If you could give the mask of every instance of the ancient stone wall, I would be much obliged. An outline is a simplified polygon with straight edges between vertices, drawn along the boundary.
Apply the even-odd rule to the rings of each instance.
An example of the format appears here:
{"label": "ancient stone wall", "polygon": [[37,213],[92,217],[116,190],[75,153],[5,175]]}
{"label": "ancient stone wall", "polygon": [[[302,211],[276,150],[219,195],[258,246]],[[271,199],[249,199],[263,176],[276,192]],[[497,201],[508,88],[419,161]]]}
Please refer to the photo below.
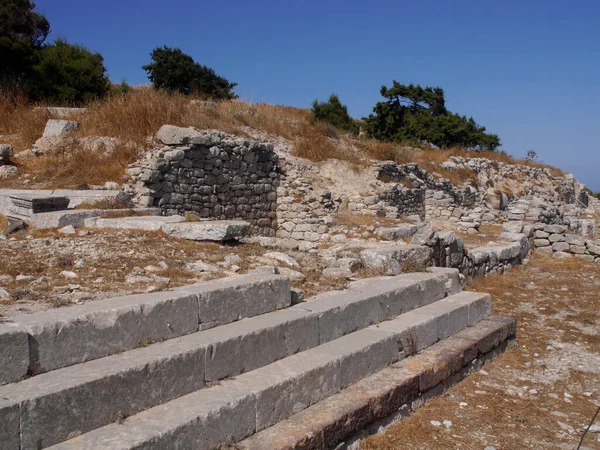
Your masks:
{"label": "ancient stone wall", "polygon": [[591,220],[586,220],[581,224],[581,228],[577,229],[570,229],[566,226],[562,225],[552,225],[540,223],[533,225],[533,239],[532,241],[535,252],[552,256],[559,258],[566,258],[575,257],[592,262],[600,262],[600,239],[596,239],[596,231],[595,222]]}
{"label": "ancient stone wall", "polygon": [[157,135],[157,139],[164,144],[147,152],[144,158],[130,167],[128,172],[135,182],[136,202],[142,206],[160,207],[164,215],[182,214],[188,211],[196,213],[201,218],[222,219],[243,219],[251,223],[253,234],[273,236],[276,228],[277,188],[279,184],[278,159],[271,144],[238,138],[219,132],[201,132],[197,130],[163,126]]}

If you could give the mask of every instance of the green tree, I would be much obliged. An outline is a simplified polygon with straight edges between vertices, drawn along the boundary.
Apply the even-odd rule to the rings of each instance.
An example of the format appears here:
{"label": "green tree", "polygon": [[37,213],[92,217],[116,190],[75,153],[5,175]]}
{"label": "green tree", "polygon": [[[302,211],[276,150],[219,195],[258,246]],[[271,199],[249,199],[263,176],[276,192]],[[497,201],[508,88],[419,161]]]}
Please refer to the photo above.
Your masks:
{"label": "green tree", "polygon": [[318,100],[314,100],[312,108],[313,115],[310,122],[315,123],[324,122],[332,125],[337,128],[347,130],[357,134],[359,130],[359,128],[355,120],[350,117],[347,111],[347,106],[342,104],[339,98],[336,94],[331,94],[329,98],[328,102],[319,102]]}
{"label": "green tree", "polygon": [[365,119],[365,130],[368,135],[380,140],[426,143],[439,147],[461,146],[467,148],[481,150],[494,150],[501,145],[497,135],[486,133],[486,128],[477,124],[474,119],[449,112],[445,105],[445,98],[443,89],[436,87],[422,87],[418,85],[402,85],[394,80],[391,88],[383,86],[380,91],[381,95],[388,100],[382,102],[378,102],[373,109],[374,114]]}
{"label": "green tree", "polygon": [[14,89],[20,87],[23,81],[30,73],[36,50],[41,48],[50,31],[50,25],[47,19],[41,14],[34,11],[35,4],[27,0],[0,0],[0,87]]}
{"label": "green tree", "polygon": [[30,98],[34,100],[46,100],[56,104],[65,105],[80,105],[92,99],[106,96],[111,86],[104,67],[102,54],[92,52],[83,46],[70,44],[59,38],[54,44],[43,47],[37,54],[36,62],[33,66],[33,74],[27,84],[27,91]]}
{"label": "green tree", "polygon": [[149,79],[157,89],[164,89],[168,91],[175,91],[187,94],[198,94],[217,99],[233,99],[238,97],[232,90],[238,85],[216,74],[214,70],[195,62],[192,57],[184,53],[178,48],[172,48],[166,46],[155,48],[151,54],[152,63],[142,67],[148,74]]}

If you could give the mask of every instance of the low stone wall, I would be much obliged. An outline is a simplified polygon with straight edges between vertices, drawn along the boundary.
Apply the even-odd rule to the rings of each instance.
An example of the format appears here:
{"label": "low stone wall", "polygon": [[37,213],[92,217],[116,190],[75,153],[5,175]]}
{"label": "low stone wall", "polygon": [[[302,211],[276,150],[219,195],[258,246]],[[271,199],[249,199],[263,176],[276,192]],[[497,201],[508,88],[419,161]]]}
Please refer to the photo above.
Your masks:
{"label": "low stone wall", "polygon": [[277,190],[280,175],[277,169],[278,157],[274,152],[272,144],[249,140],[214,131],[201,131],[165,125],[157,134],[157,139],[164,144],[148,152],[143,159],[137,162],[128,169],[128,174],[134,178],[136,202],[144,207],[159,207],[164,215],[182,214],[188,211],[194,212],[201,217],[221,220],[232,219],[242,219],[251,223],[253,233],[273,237],[276,228]]}
{"label": "low stone wall", "polygon": [[533,238],[532,242],[536,253],[544,254],[560,258],[567,258],[576,257],[591,262],[600,263],[600,239],[596,239],[590,232],[595,230],[595,226],[579,230],[571,230],[566,226],[562,225],[532,224],[533,232]]}

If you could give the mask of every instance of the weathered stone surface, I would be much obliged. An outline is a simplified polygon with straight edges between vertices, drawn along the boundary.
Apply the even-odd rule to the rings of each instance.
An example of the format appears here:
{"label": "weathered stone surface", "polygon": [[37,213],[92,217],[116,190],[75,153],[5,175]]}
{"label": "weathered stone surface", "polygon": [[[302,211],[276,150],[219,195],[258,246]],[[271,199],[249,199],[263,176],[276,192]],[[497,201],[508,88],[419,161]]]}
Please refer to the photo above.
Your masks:
{"label": "weathered stone surface", "polygon": [[55,137],[64,135],[74,131],[79,127],[79,123],[74,121],[53,119],[49,119],[47,123],[43,133],[43,138]]}
{"label": "weathered stone surface", "polygon": [[551,242],[547,239],[534,239],[534,246],[537,247],[546,247],[550,246]]}
{"label": "weathered stone surface", "polygon": [[565,237],[565,242],[571,245],[578,246],[585,246],[585,237],[583,236],[573,235],[568,233]]}
{"label": "weathered stone surface", "polygon": [[553,257],[556,258],[561,259],[565,259],[572,258],[573,256],[572,254],[564,251],[556,251],[553,253]]}
{"label": "weathered stone surface", "polygon": [[29,367],[29,338],[27,332],[13,323],[9,322],[0,324],[0,385],[17,381],[25,377]]}
{"label": "weathered stone surface", "polygon": [[290,306],[291,302],[290,280],[284,277],[274,274],[259,275],[255,274],[248,274],[200,283],[178,289],[180,293],[189,293],[198,297],[200,330],[202,330],[236,321]]}
{"label": "weathered stone surface", "polygon": [[375,230],[375,234],[384,240],[391,241],[409,237],[415,234],[418,229],[417,225],[411,224],[399,224],[393,227],[380,227]]}
{"label": "weathered stone surface", "polygon": [[169,125],[163,125],[156,134],[156,138],[164,144],[167,145],[185,145],[189,143],[191,138],[203,136],[201,132],[192,127],[186,128]]}
{"label": "weathered stone surface", "polygon": [[510,222],[505,222],[503,225],[503,231],[511,233],[521,233],[523,229],[524,225],[522,221],[508,221]]}
{"label": "weathered stone surface", "polygon": [[29,216],[32,214],[56,211],[65,210],[68,208],[70,200],[66,197],[58,197],[54,196],[50,197],[38,197],[34,195],[20,194],[22,195],[10,195],[9,197],[12,204],[12,211],[17,214],[25,216]]}
{"label": "weathered stone surface", "polygon": [[385,273],[393,275],[401,273],[407,269],[422,268],[427,267],[431,258],[433,251],[431,248],[423,245],[405,244],[391,245],[383,247],[367,249],[361,252],[360,256],[364,266],[371,269],[384,271]]}
{"label": "weathered stone surface", "polygon": [[346,268],[332,267],[334,268],[325,268],[322,273],[324,277],[328,278],[337,279],[347,279],[352,277],[353,273],[350,269]]}
{"label": "weathered stone surface", "polygon": [[552,246],[553,251],[558,252],[568,252],[569,250],[569,244],[565,242],[555,242]]}
{"label": "weathered stone surface", "polygon": [[158,293],[126,296],[93,302],[82,305],[13,317],[12,321],[27,330],[30,335],[30,369],[33,374],[40,373],[98,358],[137,347],[141,343],[153,342],[192,333],[198,330],[198,304],[195,296],[189,294],[173,292],[160,292]]}
{"label": "weathered stone surface", "polygon": [[553,234],[564,234],[566,230],[566,227],[562,225],[545,225],[543,230],[548,233]]}
{"label": "weathered stone surface", "polygon": [[[494,320],[486,320],[476,327],[469,328],[457,334],[447,341],[434,345],[427,353],[403,360],[368,377],[293,416],[289,420],[281,422],[252,436],[237,445],[244,450],[262,450],[268,448],[274,450],[298,448],[311,449],[336,448],[339,443],[356,441],[348,438],[363,429],[370,423],[396,413],[402,405],[409,404],[420,396],[434,391],[422,392],[420,388],[433,384],[444,382],[456,371],[470,362],[465,362],[464,355],[474,347],[476,352],[479,344],[483,343],[482,349],[487,347],[489,343],[498,342],[490,351],[500,344],[498,336],[498,323]],[[509,337],[505,329],[511,325],[505,320],[502,343]],[[464,375],[470,371],[463,370]]]}
{"label": "weathered stone surface", "polygon": [[250,224],[247,222],[239,220],[218,220],[214,221],[192,222],[170,223],[162,224],[161,229],[170,237],[199,241],[214,241],[221,242],[240,238],[244,236],[249,232]]}
{"label": "weathered stone surface", "polygon": [[507,196],[503,192],[498,189],[493,188],[489,188],[486,192],[484,198],[484,202],[492,209],[499,210],[505,210],[508,204],[508,200]]}
{"label": "weathered stone surface", "polygon": [[314,347],[318,345],[318,319],[316,315],[299,310],[287,309],[243,320],[208,330],[201,333],[197,336],[198,342],[211,346],[210,357],[206,365],[206,381],[215,381],[234,376],[253,370],[301,351]]}
{"label": "weathered stone surface", "polygon": [[33,448],[46,447],[68,439],[75,432],[84,433],[131,415],[202,388],[204,376],[205,348],[198,348],[183,341],[172,340],[167,342],[88,362],[71,368],[49,372],[29,379],[17,384],[8,385],[0,388],[0,396],[19,402],[21,410],[21,448]]}
{"label": "weathered stone surface", "polygon": [[2,448],[11,449],[21,449],[20,440],[20,414],[18,402],[12,401],[4,398],[0,398],[0,443],[2,444]]}
{"label": "weathered stone surface", "polygon": [[162,227],[167,224],[180,223],[185,222],[185,218],[181,216],[176,215],[174,216],[136,216],[117,218],[104,218],[92,217],[84,220],[85,226],[89,228],[103,228],[126,229],[133,229],[149,231],[157,231],[162,230]]}
{"label": "weathered stone surface", "polygon": [[2,180],[12,178],[18,175],[19,170],[16,166],[6,165],[0,165],[0,180]]}

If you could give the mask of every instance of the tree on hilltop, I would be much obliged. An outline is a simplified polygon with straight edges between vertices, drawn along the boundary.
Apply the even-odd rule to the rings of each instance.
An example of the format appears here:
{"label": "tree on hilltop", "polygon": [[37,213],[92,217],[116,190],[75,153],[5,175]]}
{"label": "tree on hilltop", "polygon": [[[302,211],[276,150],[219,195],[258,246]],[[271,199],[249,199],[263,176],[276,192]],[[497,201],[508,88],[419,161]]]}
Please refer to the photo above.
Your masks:
{"label": "tree on hilltop", "polygon": [[163,89],[173,92],[180,92],[184,94],[198,94],[217,99],[234,99],[238,96],[232,91],[237,85],[220,76],[212,69],[197,63],[191,56],[184,53],[178,48],[172,48],[166,46],[155,48],[151,54],[152,63],[141,67],[148,73],[148,77],[156,89]]}
{"label": "tree on hilltop", "polygon": [[471,149],[482,150],[494,150],[500,146],[500,140],[497,135],[486,133],[486,128],[477,124],[474,119],[449,112],[445,105],[445,97],[443,89],[438,87],[422,87],[418,85],[403,85],[394,80],[392,87],[381,86],[380,94],[388,100],[376,104],[371,115],[365,119],[365,130],[368,135],[379,140],[390,141],[427,143],[439,147],[445,147],[458,146]]}

